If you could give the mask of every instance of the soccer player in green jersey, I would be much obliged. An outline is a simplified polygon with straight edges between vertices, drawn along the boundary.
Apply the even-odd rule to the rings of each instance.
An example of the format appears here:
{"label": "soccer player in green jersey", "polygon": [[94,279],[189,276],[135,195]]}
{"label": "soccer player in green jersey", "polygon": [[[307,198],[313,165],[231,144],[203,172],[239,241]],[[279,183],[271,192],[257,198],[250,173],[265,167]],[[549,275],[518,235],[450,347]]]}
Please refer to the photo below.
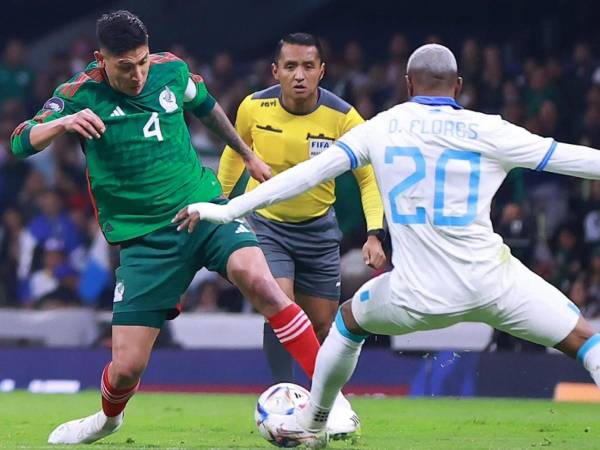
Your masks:
{"label": "soccer player in green jersey", "polygon": [[37,115],[16,128],[11,141],[13,154],[20,157],[32,156],[65,132],[79,135],[86,158],[89,187],[101,229],[110,243],[120,245],[120,266],[116,272],[112,328],[113,345],[111,362],[106,365],[101,378],[102,410],[86,418],[62,424],[50,434],[49,444],[91,443],[115,431],[122,425],[124,405],[136,391],[161,325],[179,315],[178,302],[197,270],[204,266],[220,273],[236,285],[278,333],[282,342],[311,378],[319,345],[309,320],[301,309],[286,296],[273,279],[255,236],[243,221],[221,226],[204,222],[192,233],[178,233],[170,220],[179,209],[188,204],[205,201],[223,202],[222,191],[214,173],[201,165],[192,146],[183,111],[192,111],[207,127],[241,155],[251,176],[261,182],[270,176],[270,170],[239,137],[221,108],[208,92],[201,77],[191,73],[183,61],[169,53],[150,54],[146,27],[138,17],[126,10],[104,15],[96,22],[99,51],[95,52],[95,61],[68,82],[59,86]]}

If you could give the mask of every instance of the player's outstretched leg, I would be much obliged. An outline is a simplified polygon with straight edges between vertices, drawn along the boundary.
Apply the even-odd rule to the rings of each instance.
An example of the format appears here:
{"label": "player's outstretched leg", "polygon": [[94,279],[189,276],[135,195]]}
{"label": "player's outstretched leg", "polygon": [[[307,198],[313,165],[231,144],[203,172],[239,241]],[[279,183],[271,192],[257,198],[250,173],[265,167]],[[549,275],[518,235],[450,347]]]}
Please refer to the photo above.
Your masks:
{"label": "player's outstretched leg", "polygon": [[252,304],[268,321],[279,340],[285,348],[300,365],[308,376],[312,379],[316,357],[320,346],[310,321],[302,309],[290,300],[281,289],[272,276],[262,251],[257,247],[244,247],[231,254],[227,263],[227,273],[229,278]]}
{"label": "player's outstretched leg", "polygon": [[134,395],[139,385],[139,380],[134,386],[124,389],[115,389],[109,381],[109,370],[111,362],[104,369],[102,373],[101,387],[102,403],[102,410],[85,418],[73,420],[60,425],[49,436],[48,443],[53,444],[85,444],[92,443],[109,435],[117,431],[122,425],[124,416],[123,411],[129,399]]}
{"label": "player's outstretched leg", "polygon": [[596,385],[600,388],[600,333],[595,334],[592,328],[586,320],[580,317],[573,331],[561,342],[555,347],[570,356],[576,357],[584,366],[589,372]]}
{"label": "player's outstretched leg", "polygon": [[[312,380],[318,351],[320,346],[311,323],[304,311],[286,296],[270,273],[267,263],[261,250],[255,247],[246,247],[235,251],[229,258],[227,265],[227,271],[229,279],[236,284],[257,310],[266,317],[280,342],[304,370]],[[335,406],[335,416],[338,420],[333,420],[327,425],[331,435],[337,438],[343,438],[358,431],[359,423],[358,418],[351,408],[348,401],[341,395]]]}
{"label": "player's outstretched leg", "polygon": [[317,357],[315,373],[312,384],[310,401],[298,414],[298,423],[306,429],[315,433],[325,428],[339,430],[346,428],[349,435],[357,430],[359,424],[357,415],[350,417],[337,411],[344,411],[344,407],[338,407],[345,399],[339,396],[341,388],[348,381],[355,369],[363,343],[367,335],[357,324],[352,314],[351,301],[347,301],[339,310],[334,323]]}
{"label": "player's outstretched leg", "polygon": [[101,380],[102,410],[85,418],[73,420],[62,424],[52,431],[48,439],[49,444],[90,444],[119,430],[123,423],[125,405],[135,393],[139,387],[141,375],[147,364],[153,344],[159,332],[158,328],[134,326],[113,326],[113,359],[103,370]]}

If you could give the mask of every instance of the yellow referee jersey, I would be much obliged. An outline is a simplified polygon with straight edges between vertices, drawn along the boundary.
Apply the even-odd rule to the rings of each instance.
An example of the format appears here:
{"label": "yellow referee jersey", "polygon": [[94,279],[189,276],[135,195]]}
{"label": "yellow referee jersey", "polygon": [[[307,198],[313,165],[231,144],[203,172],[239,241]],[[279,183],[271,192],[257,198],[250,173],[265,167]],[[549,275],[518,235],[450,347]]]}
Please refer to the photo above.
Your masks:
{"label": "yellow referee jersey", "polygon": [[[257,155],[270,166],[274,175],[321,153],[346,132],[364,121],[357,111],[346,102],[327,90],[319,88],[319,99],[315,109],[307,114],[293,114],[284,108],[280,101],[281,87],[277,85],[255,93],[245,98],[239,107],[236,122],[237,131],[244,141],[251,146]],[[330,180],[297,197],[257,211],[262,216],[271,220],[296,223],[324,215],[335,201],[335,180]],[[353,171],[361,191],[361,198],[368,229],[383,228],[383,207],[373,171],[370,165]],[[229,195],[245,169],[242,158],[227,145],[221,157],[218,173],[218,178],[222,185],[225,196]],[[253,190],[259,183],[250,177],[246,191]]]}

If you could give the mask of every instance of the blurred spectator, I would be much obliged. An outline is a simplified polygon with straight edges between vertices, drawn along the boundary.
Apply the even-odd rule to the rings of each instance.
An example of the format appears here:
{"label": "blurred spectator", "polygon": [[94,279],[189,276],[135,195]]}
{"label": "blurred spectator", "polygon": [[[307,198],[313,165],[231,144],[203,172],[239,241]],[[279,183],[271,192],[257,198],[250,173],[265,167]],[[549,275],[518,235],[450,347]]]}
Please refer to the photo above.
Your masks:
{"label": "blurred spectator", "polygon": [[487,46],[484,50],[484,64],[481,82],[481,86],[479,98],[479,107],[483,112],[492,113],[497,113],[501,110],[503,99],[503,89],[504,71],[499,48],[495,46]]}
{"label": "blurred spectator", "polygon": [[561,141],[565,140],[558,126],[559,122],[558,109],[556,105],[553,101],[547,100],[542,103],[538,114],[539,134],[543,136],[549,136],[553,137],[557,140]]}
{"label": "blurred spectator", "polygon": [[558,101],[558,93],[556,87],[551,82],[551,80],[545,67],[536,65],[531,73],[528,87],[525,94],[527,109],[527,116],[532,117],[539,113],[543,103],[548,100],[554,101]]}
{"label": "blurred spectator", "polygon": [[274,81],[271,70],[271,60],[266,58],[261,58],[252,63],[251,71],[248,76],[246,90],[253,92],[262,90],[274,84]]}
{"label": "blurred spectator", "polygon": [[481,71],[481,53],[479,44],[475,38],[468,38],[463,43],[458,64],[460,69],[460,73],[463,78],[463,82],[467,85],[478,87],[480,83]]}
{"label": "blurred spectator", "polygon": [[0,229],[0,304],[15,304],[17,299],[23,299],[27,295],[28,279],[30,273],[36,242],[34,238],[25,227],[23,218],[18,210],[14,208],[8,208],[4,212]]}
{"label": "blurred spectator", "polygon": [[[600,247],[596,246],[592,251],[588,269],[589,274],[585,288],[587,287],[585,308],[583,312],[586,317],[596,317],[600,316]],[[575,298],[571,300],[575,302]]]}
{"label": "blurred spectator", "polygon": [[41,172],[34,169],[29,171],[27,176],[24,178],[22,188],[16,197],[11,200],[20,210],[28,221],[36,214],[39,210],[36,204],[39,198],[48,188],[48,183]]}
{"label": "blurred spectator", "polygon": [[30,91],[34,76],[32,71],[27,67],[25,63],[27,52],[25,45],[20,40],[10,40],[5,46],[0,64],[0,102],[7,99],[14,98],[18,99],[22,101],[26,98]]}
{"label": "blurred spectator", "polygon": [[24,183],[30,172],[31,168],[30,164],[26,161],[15,158],[10,151],[10,149],[7,144],[6,146],[0,146],[0,151],[4,152],[0,161],[0,213],[9,205],[16,203],[16,199],[20,196]]}
{"label": "blurred spectator", "polygon": [[526,265],[531,265],[535,243],[534,236],[535,230],[534,225],[525,215],[521,206],[514,203],[509,203],[504,208],[499,222],[497,228],[497,232],[502,236],[505,243],[511,249],[511,253]]}
{"label": "blurred spectator", "polygon": [[340,81],[341,85],[335,89],[339,92],[342,92],[342,97],[352,104],[356,103],[356,99],[366,92],[369,85],[369,78],[365,70],[363,48],[357,41],[351,41],[345,46],[343,54],[345,66],[341,80]]}
{"label": "blurred spectator", "polygon": [[54,269],[54,279],[57,280],[57,286],[52,290],[46,293],[40,297],[36,305],[38,308],[47,309],[60,308],[70,306],[82,306],[77,292],[79,280],[79,275],[74,269],[67,264],[61,264]]}
{"label": "blurred spectator", "polygon": [[588,290],[587,281],[585,276],[579,276],[572,284],[568,293],[568,295],[571,300],[580,310],[585,317],[589,317],[590,315],[587,310],[588,304]]}
{"label": "blurred spectator", "polygon": [[48,189],[38,196],[38,206],[41,212],[33,218],[29,225],[29,230],[35,239],[39,242],[44,242],[51,237],[60,240],[64,245],[64,250],[68,256],[78,247],[81,245],[81,239],[79,231],[72,220],[63,208],[61,196],[56,190]]}
{"label": "blurred spectator", "polygon": [[[78,287],[78,295],[86,305],[97,306],[102,303],[103,297],[107,290],[110,291],[111,285],[113,281],[113,269],[111,261],[111,250],[102,233],[98,224],[95,219],[88,219],[87,229],[90,246],[86,253],[81,269],[81,278]],[[112,296],[110,301],[112,304]]]}
{"label": "blurred spectator", "polygon": [[571,284],[577,277],[581,271],[582,265],[581,261],[583,255],[577,231],[571,226],[565,225],[560,227],[554,239],[553,251],[556,267],[554,284],[564,292],[569,292]]}
{"label": "blurred spectator", "polygon": [[82,71],[88,65],[92,58],[91,57],[95,48],[95,43],[88,35],[82,35],[73,40],[70,47],[70,65],[69,69],[72,74]]}
{"label": "blurred spectator", "polygon": [[25,102],[26,116],[28,117],[32,117],[41,109],[44,104],[52,95],[53,91],[56,86],[52,83],[51,76],[47,73],[41,73],[37,74],[31,91]]}
{"label": "blurred spectator", "polygon": [[386,71],[386,84],[391,93],[390,97],[383,104],[379,103],[376,105],[381,109],[386,109],[402,101],[406,100],[406,85],[405,81],[406,65],[411,50],[407,38],[401,34],[396,34],[391,37],[388,46],[388,59]]}
{"label": "blurred spectator", "polygon": [[600,180],[595,180],[590,183],[590,192],[588,200],[584,203],[583,219],[584,243],[596,245],[600,244]]}
{"label": "blurred spectator", "polygon": [[35,303],[39,301],[42,297],[58,288],[59,281],[56,275],[56,269],[65,262],[64,244],[56,238],[50,238],[43,244],[43,259],[42,268],[34,272],[31,277],[29,288],[29,298]]}

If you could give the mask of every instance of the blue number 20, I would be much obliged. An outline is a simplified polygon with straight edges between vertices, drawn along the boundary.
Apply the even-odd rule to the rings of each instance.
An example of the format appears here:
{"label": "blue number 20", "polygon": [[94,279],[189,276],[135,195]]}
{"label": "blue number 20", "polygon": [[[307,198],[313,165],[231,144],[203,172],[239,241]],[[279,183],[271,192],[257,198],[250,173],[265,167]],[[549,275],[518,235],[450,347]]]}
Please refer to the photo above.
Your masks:
{"label": "blue number 20", "polygon": [[[475,219],[477,211],[478,191],[480,175],[480,153],[469,151],[446,149],[441,154],[436,164],[435,175],[435,188],[433,224],[440,226],[465,226],[469,224]],[[426,177],[425,160],[422,153],[418,147],[386,147],[385,164],[393,164],[395,157],[411,157],[415,163],[415,171],[401,182],[393,187],[389,193],[389,198],[393,222],[401,224],[426,224],[426,216],[425,207],[417,206],[415,214],[399,214],[395,199],[404,191]],[[453,160],[469,161],[471,168],[469,180],[469,193],[467,199],[467,212],[459,216],[444,216],[444,188],[446,180],[446,168],[448,161]]]}

